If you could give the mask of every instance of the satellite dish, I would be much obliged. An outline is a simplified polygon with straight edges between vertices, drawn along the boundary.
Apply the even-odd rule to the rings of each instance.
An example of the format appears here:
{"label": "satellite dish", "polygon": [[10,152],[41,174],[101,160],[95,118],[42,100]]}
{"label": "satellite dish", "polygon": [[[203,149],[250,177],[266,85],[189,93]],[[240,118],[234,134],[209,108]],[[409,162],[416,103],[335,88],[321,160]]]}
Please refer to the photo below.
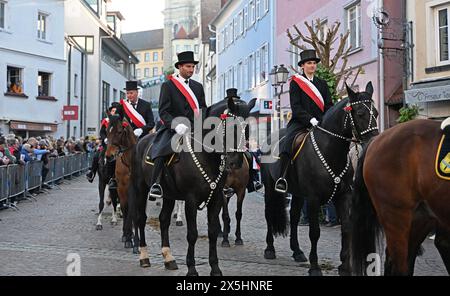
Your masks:
{"label": "satellite dish", "polygon": [[383,11],[378,11],[374,13],[373,18],[374,23],[379,27],[384,27],[388,25],[390,21],[389,15],[387,12]]}

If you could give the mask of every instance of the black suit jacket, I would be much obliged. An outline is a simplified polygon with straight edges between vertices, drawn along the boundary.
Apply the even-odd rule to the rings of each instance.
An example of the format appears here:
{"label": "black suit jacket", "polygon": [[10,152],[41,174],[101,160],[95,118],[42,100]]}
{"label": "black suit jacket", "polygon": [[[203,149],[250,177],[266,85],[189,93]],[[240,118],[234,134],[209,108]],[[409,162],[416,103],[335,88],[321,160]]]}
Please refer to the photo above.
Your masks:
{"label": "black suit jacket", "polygon": [[[172,81],[168,80],[162,84],[161,89],[159,103],[159,115],[163,122],[163,128],[171,129],[172,120],[177,117],[187,117],[192,123],[194,120],[194,113],[189,104],[187,100],[181,92],[175,85]],[[197,98],[199,104],[199,108],[206,108],[205,96],[203,86],[198,82],[191,79],[189,81],[189,86]]]}
{"label": "black suit jacket", "polygon": [[[154,128],[155,124],[154,118],[152,110],[151,105],[150,103],[139,98],[136,110],[140,115],[142,115],[146,122],[146,126],[142,127],[143,132],[141,136],[142,137],[146,135]],[[125,113],[124,115],[130,122],[131,126],[134,130],[138,128]]]}
{"label": "black suit jacket", "polygon": [[288,126],[294,124],[300,129],[303,129],[311,127],[310,119],[315,118],[320,122],[322,119],[325,112],[333,106],[333,104],[330,92],[326,82],[320,78],[314,77],[312,82],[317,88],[321,94],[324,100],[324,113],[314,102],[299,86],[294,80],[291,80],[290,85],[290,103],[292,111],[292,117],[288,125]]}

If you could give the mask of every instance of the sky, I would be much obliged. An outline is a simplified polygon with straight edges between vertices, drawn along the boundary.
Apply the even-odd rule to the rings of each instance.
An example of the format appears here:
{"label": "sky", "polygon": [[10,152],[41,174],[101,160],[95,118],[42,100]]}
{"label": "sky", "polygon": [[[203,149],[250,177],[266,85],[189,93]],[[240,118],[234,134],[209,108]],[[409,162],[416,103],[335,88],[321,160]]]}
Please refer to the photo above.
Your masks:
{"label": "sky", "polygon": [[125,33],[163,28],[164,24],[164,21],[162,12],[164,8],[164,0],[112,0],[109,10],[118,10],[121,12],[125,19],[122,24],[122,33]]}

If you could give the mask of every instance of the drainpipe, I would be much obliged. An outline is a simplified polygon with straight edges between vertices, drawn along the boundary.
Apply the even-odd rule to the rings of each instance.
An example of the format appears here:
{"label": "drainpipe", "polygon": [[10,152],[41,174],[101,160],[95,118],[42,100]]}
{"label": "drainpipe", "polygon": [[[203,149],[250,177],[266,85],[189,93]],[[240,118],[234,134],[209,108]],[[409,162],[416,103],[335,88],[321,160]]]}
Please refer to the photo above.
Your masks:
{"label": "drainpipe", "polygon": [[[379,48],[379,100],[380,104],[379,108],[380,112],[380,125],[379,127],[381,133],[385,130],[385,94],[384,90],[385,86],[384,79],[385,74],[384,65],[384,59],[382,45],[381,48]],[[383,39],[382,41],[383,36],[382,31],[383,30],[379,29],[379,34],[378,38],[380,43],[383,44]],[[380,11],[383,11],[384,7],[383,0],[378,0],[378,3]]]}
{"label": "drainpipe", "polygon": [[[70,106],[71,102],[71,98],[70,100],[71,94],[71,64],[72,46],[69,41],[68,43],[69,47],[68,58],[68,63],[67,90],[67,105]],[[71,138],[70,137],[70,120],[67,120],[67,132],[66,130],[67,139]]]}

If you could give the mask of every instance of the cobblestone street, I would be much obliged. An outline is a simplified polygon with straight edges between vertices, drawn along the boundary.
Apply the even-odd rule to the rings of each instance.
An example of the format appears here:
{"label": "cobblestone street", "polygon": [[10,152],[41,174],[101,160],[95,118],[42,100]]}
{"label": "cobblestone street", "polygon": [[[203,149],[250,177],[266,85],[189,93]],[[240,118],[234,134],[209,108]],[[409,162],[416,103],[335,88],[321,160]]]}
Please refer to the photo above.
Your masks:
{"label": "cobblestone street", "polygon": [[[18,204],[20,211],[0,210],[0,275],[65,275],[68,264],[66,260],[68,253],[78,253],[81,258],[81,275],[133,275],[138,276],[161,275],[185,275],[187,271],[185,260],[187,247],[186,234],[186,226],[175,226],[174,218],[170,231],[172,252],[179,265],[178,271],[168,271],[164,269],[163,260],[160,254],[160,242],[159,231],[152,222],[146,229],[152,267],[145,269],[140,268],[137,255],[132,254],[131,249],[124,249],[121,240],[121,218],[117,226],[113,226],[109,223],[111,216],[111,206],[105,210],[102,232],[96,230],[98,199],[96,182],[89,184],[83,176],[66,181],[62,185],[36,197],[37,201],[24,201]],[[244,202],[242,229],[243,246],[234,246],[234,227],[235,196],[230,203],[230,213],[232,217],[231,248],[218,247],[221,268],[224,275],[256,276],[261,275],[307,275],[308,264],[300,264],[292,261],[288,238],[276,238],[277,260],[267,260],[262,257],[265,246],[265,224],[263,212],[264,204],[261,194],[249,194]],[[322,227],[318,248],[320,262],[323,268],[324,275],[337,275],[338,255],[340,248],[340,227],[330,228]],[[431,240],[427,239],[424,244],[425,254],[417,260],[416,275],[447,275],[445,268]],[[199,239],[196,246],[196,258],[199,275],[209,275],[207,230],[205,212],[199,212]],[[299,227],[299,235],[301,247],[305,254],[309,253],[308,227]],[[147,208],[150,221],[155,221],[159,208],[151,201]]]}

